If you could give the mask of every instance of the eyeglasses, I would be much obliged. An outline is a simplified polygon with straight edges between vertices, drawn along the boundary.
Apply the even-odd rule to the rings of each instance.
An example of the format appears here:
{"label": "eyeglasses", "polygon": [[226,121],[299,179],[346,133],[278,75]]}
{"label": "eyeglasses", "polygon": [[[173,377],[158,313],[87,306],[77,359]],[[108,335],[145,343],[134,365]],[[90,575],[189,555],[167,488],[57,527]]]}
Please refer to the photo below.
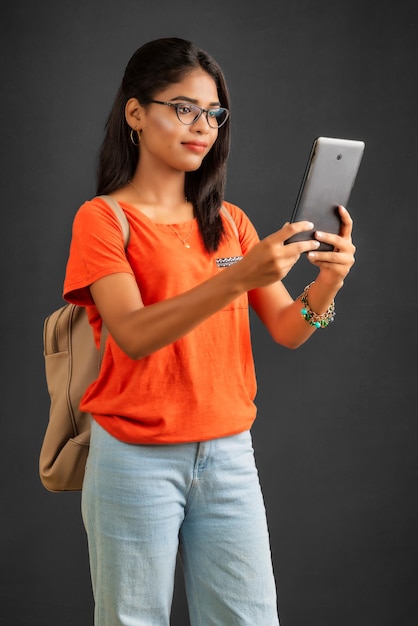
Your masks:
{"label": "eyeglasses", "polygon": [[195,123],[201,116],[204,112],[206,114],[206,118],[208,123],[211,128],[219,128],[225,124],[229,116],[229,110],[225,108],[220,107],[212,109],[205,109],[194,104],[184,103],[177,103],[154,100],[150,100],[150,102],[168,106],[175,108],[177,117],[182,124],[189,125]]}

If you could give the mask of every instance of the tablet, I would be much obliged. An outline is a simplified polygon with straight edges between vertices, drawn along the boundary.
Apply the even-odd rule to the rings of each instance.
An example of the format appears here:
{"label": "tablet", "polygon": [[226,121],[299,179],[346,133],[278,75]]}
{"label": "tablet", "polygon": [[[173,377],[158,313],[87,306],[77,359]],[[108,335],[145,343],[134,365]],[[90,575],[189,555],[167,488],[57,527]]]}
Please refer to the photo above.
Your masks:
{"label": "tablet", "polygon": [[[296,202],[291,218],[291,222],[306,220],[311,221],[314,225],[314,229],[293,236],[284,243],[314,239],[314,232],[318,230],[335,234],[339,234],[341,223],[337,206],[342,205],[347,209],[350,196],[362,158],[365,146],[363,141],[323,137],[318,137],[313,144]],[[332,246],[321,242],[319,249],[324,251],[333,250]]]}

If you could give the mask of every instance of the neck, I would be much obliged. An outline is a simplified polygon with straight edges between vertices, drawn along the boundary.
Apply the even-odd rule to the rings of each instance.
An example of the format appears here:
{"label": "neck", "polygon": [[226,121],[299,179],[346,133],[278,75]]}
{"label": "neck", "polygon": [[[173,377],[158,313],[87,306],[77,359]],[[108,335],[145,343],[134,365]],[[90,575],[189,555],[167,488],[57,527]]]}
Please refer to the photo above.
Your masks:
{"label": "neck", "polygon": [[138,167],[134,175],[131,180],[136,189],[140,191],[143,202],[160,206],[171,207],[184,203],[185,199],[185,173],[176,171],[167,172],[162,176],[152,170],[147,172],[142,168]]}
{"label": "neck", "polygon": [[184,191],[184,175],[181,182],[177,176],[177,180],[166,180],[162,183],[156,184],[156,180],[151,178],[146,178],[137,174],[131,180],[126,191],[129,194],[131,203],[136,205],[152,220],[159,223],[179,223],[188,221],[194,218],[193,208],[185,196]]}

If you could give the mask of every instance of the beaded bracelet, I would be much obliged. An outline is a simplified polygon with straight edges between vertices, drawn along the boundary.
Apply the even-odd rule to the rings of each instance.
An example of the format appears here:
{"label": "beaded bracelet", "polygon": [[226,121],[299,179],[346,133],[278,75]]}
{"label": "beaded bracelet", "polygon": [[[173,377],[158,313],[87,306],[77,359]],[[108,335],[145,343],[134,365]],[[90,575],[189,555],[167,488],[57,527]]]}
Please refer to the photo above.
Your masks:
{"label": "beaded bracelet", "polygon": [[329,323],[334,321],[335,311],[335,304],[334,299],[328,308],[325,313],[319,314],[315,313],[310,307],[308,301],[308,292],[310,288],[314,281],[305,287],[303,292],[300,297],[302,304],[304,305],[300,312],[303,318],[312,326],[316,328],[326,328],[329,324]]}

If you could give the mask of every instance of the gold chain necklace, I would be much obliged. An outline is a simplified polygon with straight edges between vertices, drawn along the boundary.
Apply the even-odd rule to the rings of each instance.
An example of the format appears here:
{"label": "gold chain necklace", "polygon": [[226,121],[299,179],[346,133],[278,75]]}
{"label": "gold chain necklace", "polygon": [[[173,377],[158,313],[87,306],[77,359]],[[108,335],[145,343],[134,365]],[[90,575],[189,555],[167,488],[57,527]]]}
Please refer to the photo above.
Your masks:
{"label": "gold chain necklace", "polygon": [[[191,235],[193,231],[194,224],[193,221],[189,232],[184,238],[176,231],[172,225],[168,224],[169,228],[173,231],[178,238],[186,249],[190,249],[191,245],[187,241]],[[144,200],[144,197],[142,193],[134,184],[131,180],[127,181]],[[186,204],[188,202],[187,197],[185,197]]]}
{"label": "gold chain necklace", "polygon": [[194,224],[192,223],[191,229],[185,238],[182,238],[178,232],[174,229],[172,225],[168,224],[167,224],[170,228],[177,236],[184,246],[185,248],[189,249],[192,247],[191,246],[187,241],[187,239],[191,236],[193,229]]}

